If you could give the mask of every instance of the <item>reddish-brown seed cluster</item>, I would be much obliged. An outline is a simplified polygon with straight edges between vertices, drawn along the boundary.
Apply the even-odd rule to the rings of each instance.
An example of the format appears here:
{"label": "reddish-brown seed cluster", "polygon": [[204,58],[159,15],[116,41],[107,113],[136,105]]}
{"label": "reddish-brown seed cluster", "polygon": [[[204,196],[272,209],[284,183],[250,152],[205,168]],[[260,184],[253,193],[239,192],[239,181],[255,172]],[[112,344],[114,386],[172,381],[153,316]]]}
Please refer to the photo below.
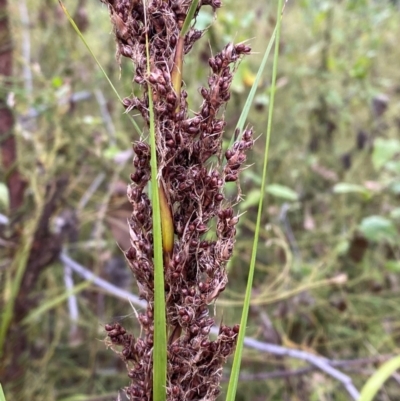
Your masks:
{"label": "reddish-brown seed cluster", "polygon": [[225,180],[226,182],[237,181],[240,170],[243,164],[246,159],[246,151],[253,146],[253,141],[252,130],[246,129],[243,134],[242,139],[234,143],[233,147],[225,152],[225,156],[227,163],[224,169]]}
{"label": "reddish-brown seed cluster", "polygon": [[[143,97],[124,98],[123,103],[127,111],[138,110],[148,125],[149,121],[148,89],[153,93],[156,133],[158,174],[173,216],[175,238],[173,251],[165,267],[166,311],[169,334],[167,388],[168,401],[215,400],[220,390],[219,386],[223,364],[234,349],[239,328],[222,327],[216,340],[210,342],[209,333],[215,321],[210,316],[208,305],[214,302],[227,283],[226,264],[232,255],[238,218],[223,191],[226,182],[237,181],[246,159],[246,151],[253,146],[252,130],[234,133],[240,138],[222,155],[222,140],[225,124],[221,110],[230,98],[230,88],[236,64],[242,56],[251,52],[249,46],[228,44],[222,51],[209,60],[210,74],[207,86],[199,89],[203,101],[198,112],[189,112],[185,89],[177,96],[173,88],[171,76],[179,33],[192,0],[150,0],[146,5],[146,20],[142,0],[101,0],[108,5],[116,36],[118,57],[124,56],[133,60],[136,72],[134,82],[142,86]],[[141,139],[133,145],[135,171],[131,176],[133,184],[128,188],[128,197],[134,209],[129,222],[131,247],[124,253],[137,280],[141,297],[148,301],[147,311],[138,315],[144,334],[140,340],[129,335],[117,324],[106,327],[111,344],[123,346],[121,355],[130,367],[129,374],[132,382],[126,391],[131,400],[151,401],[152,370],[154,277],[151,203],[145,191],[150,177],[150,146]],[[192,28],[184,38],[184,54],[189,51],[203,33]],[[220,0],[202,0],[195,14],[207,4],[215,10],[221,6]],[[146,31],[149,37],[150,69],[148,74],[145,44]],[[211,227],[216,227],[212,239],[204,239]]]}
{"label": "reddish-brown seed cluster", "polygon": [[108,336],[112,344],[117,345],[122,347],[121,356],[130,368],[129,369],[128,375],[134,383],[125,390],[130,399],[151,399],[152,387],[152,383],[148,379],[148,367],[152,365],[151,357],[151,353],[149,353],[149,347],[152,347],[152,342],[149,342],[149,338],[144,339],[136,338],[131,334],[127,334],[125,329],[120,324],[117,323],[105,326],[105,330],[108,332]]}

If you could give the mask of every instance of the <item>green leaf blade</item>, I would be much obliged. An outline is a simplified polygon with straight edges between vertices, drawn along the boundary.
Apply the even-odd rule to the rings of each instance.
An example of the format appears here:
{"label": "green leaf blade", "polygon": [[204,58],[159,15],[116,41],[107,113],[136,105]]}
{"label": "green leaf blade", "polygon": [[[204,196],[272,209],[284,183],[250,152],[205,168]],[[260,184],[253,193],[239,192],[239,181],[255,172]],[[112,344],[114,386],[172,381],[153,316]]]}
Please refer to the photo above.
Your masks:
{"label": "green leaf blade", "polygon": [[368,380],[364,386],[361,392],[360,397],[358,401],[372,401],[380,389],[388,378],[400,368],[400,356],[396,356],[398,357],[393,358],[382,365]]}
{"label": "green leaf blade", "polygon": [[[150,160],[151,169],[152,203],[153,236],[154,258],[154,335],[153,358],[153,401],[166,401],[167,360],[167,337],[164,273],[163,248],[162,239],[161,216],[160,201],[158,187],[158,172],[156,146],[156,127],[152,89],[149,84],[148,92],[149,102],[149,122],[151,157]],[[150,56],[148,36],[146,34],[147,73],[150,74]]]}
{"label": "green leaf blade", "polygon": [[[246,329],[249,311],[255,268],[257,248],[258,244],[264,196],[260,196],[258,207],[256,226],[254,236],[251,259],[242,314],[236,349],[227,392],[226,401],[235,401],[238,383]],[[271,89],[265,148],[263,170],[260,193],[264,195],[266,186],[266,178],[268,162],[268,155],[272,126],[272,117],[274,105],[274,100],[276,85],[277,67],[279,52],[279,44],[281,24],[283,0],[279,0],[278,4],[277,19],[277,23],[274,31],[273,38],[275,38],[275,47],[271,85]],[[274,40],[271,37],[270,45],[268,46],[265,54],[268,54]],[[261,65],[257,76],[261,77],[261,70],[265,67]],[[244,125],[245,118],[241,123]],[[248,107],[250,107],[251,99]],[[266,58],[264,54],[265,62]]]}
{"label": "green leaf blade", "polygon": [[6,401],[6,400],[3,390],[1,383],[0,384],[0,401]]}
{"label": "green leaf blade", "polygon": [[372,161],[375,169],[379,170],[384,167],[386,163],[390,161],[397,153],[400,153],[400,140],[396,139],[389,139],[377,138],[374,142],[374,147],[372,155]]}
{"label": "green leaf blade", "polygon": [[295,191],[290,188],[289,187],[278,184],[271,184],[266,187],[266,192],[276,197],[289,201],[293,201],[293,202],[298,200],[298,195]]}
{"label": "green leaf blade", "polygon": [[359,229],[365,237],[369,240],[373,242],[388,241],[390,242],[395,241],[397,235],[397,231],[395,226],[392,221],[388,219],[378,215],[375,215],[364,218],[359,225]]}

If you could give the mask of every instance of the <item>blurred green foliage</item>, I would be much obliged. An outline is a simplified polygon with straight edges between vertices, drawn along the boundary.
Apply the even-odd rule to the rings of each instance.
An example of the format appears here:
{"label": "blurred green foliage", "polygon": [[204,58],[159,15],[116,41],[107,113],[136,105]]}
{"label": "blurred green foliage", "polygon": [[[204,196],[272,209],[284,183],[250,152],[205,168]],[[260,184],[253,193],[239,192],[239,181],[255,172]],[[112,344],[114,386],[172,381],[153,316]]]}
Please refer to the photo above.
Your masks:
{"label": "blurred green foliage", "polygon": [[[317,353],[333,359],[352,359],[392,354],[399,351],[400,221],[400,127],[399,10],[389,1],[365,1],[304,0],[287,4],[284,17],[267,191],[267,206],[264,216],[248,335],[258,339]],[[15,48],[15,94],[20,169],[29,182],[28,196],[32,215],[42,206],[45,185],[61,174],[70,178],[62,209],[51,221],[55,227],[60,216],[71,224],[66,246],[73,257],[94,272],[135,293],[136,288],[122,262],[119,247],[126,248],[126,221],[130,208],[124,196],[131,169],[129,146],[137,137],[130,122],[95,63],[66,20],[57,3],[50,0],[27,0],[29,24],[22,24],[19,2],[10,2]],[[8,400],[111,400],[129,380],[116,355],[105,348],[103,325],[116,319],[139,334],[132,307],[92,286],[81,291],[78,298],[80,321],[71,323],[66,303],[58,303],[26,325],[31,352],[26,358],[24,375],[14,383],[3,383]],[[228,144],[275,23],[274,3],[226,1],[215,22],[185,64],[185,81],[193,111],[200,104],[196,89],[207,82],[208,57],[230,41],[249,40],[255,53],[240,64],[233,86],[233,94],[226,113],[227,122],[226,139]],[[239,384],[237,400],[349,400],[340,384],[319,372],[277,380],[251,380],[251,373],[292,370],[303,366],[299,361],[285,360],[247,350],[241,368],[248,377]],[[263,143],[262,135],[256,142],[250,166],[243,174],[241,216],[234,260],[230,264],[230,282],[217,309],[217,319],[230,324],[238,321],[246,281],[260,177]],[[84,35],[122,97],[135,93],[132,64],[123,58],[118,67],[107,9],[98,2],[65,0],[65,5],[83,28]],[[62,266],[58,262],[43,272],[33,293],[44,305],[65,294]],[[259,134],[265,132],[269,94],[268,73],[260,86],[249,122]],[[376,400],[400,400],[397,384],[388,381]],[[349,372],[360,389],[371,371],[360,366]],[[0,212],[7,213],[7,194],[0,182]],[[198,27],[207,27],[214,17],[206,12],[198,17]],[[23,44],[30,43],[30,61]],[[29,90],[29,71],[33,90]],[[7,262],[0,262],[3,270]]]}

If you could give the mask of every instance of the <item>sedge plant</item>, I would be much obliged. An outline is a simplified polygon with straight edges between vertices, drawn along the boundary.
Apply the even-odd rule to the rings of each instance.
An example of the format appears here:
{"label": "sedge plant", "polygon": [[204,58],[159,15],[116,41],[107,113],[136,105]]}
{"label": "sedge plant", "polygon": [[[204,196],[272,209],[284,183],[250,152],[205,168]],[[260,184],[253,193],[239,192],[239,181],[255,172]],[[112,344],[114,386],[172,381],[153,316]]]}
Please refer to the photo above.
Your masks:
{"label": "sedge plant", "polygon": [[[103,0],[108,6],[117,44],[117,58],[123,56],[132,60],[135,67],[134,82],[141,86],[142,96],[124,98],[123,103],[127,112],[138,110],[150,132],[149,143],[142,138],[133,144],[135,172],[131,176],[132,183],[127,190],[133,210],[129,223],[131,247],[124,253],[138,284],[140,296],[148,302],[147,311],[138,314],[143,334],[140,338],[130,334],[118,323],[106,325],[110,344],[123,347],[120,353],[127,366],[131,383],[125,390],[131,400],[194,400],[201,399],[214,400],[219,395],[223,363],[234,350],[239,329],[239,325],[232,327],[222,326],[216,340],[211,340],[209,333],[214,321],[209,312],[209,305],[214,303],[227,284],[226,264],[231,257],[239,218],[232,208],[237,199],[230,200],[224,194],[224,185],[228,182],[238,182],[239,174],[246,160],[246,153],[253,145],[252,129],[245,130],[224,154],[221,146],[225,123],[222,110],[230,97],[230,87],[236,66],[241,57],[250,53],[250,47],[245,43],[230,44],[209,60],[210,74],[207,85],[199,90],[203,102],[198,111],[189,113],[186,90],[182,87],[184,58],[204,33],[191,25],[202,6],[211,6],[214,11],[221,6],[220,0],[202,1],[154,1],[147,3],[118,0]],[[211,234],[212,225],[216,230]]]}
{"label": "sedge plant", "polygon": [[[140,338],[130,334],[119,324],[107,325],[109,344],[118,351],[126,364],[131,382],[125,391],[131,400],[189,400],[194,399],[214,400],[218,395],[223,362],[237,348],[227,399],[234,400],[239,376],[241,354],[251,290],[251,279],[254,268],[260,212],[258,216],[243,318],[240,326],[228,327],[222,325],[217,339],[211,340],[208,334],[214,321],[209,314],[208,306],[214,302],[227,283],[225,267],[232,253],[238,216],[233,211],[234,201],[228,200],[223,190],[226,182],[237,181],[246,159],[246,152],[253,145],[252,130],[244,127],[248,111],[268,55],[276,35],[273,74],[270,92],[270,103],[263,180],[265,186],[267,154],[271,129],[282,1],[278,2],[278,21],[255,82],[227,151],[222,150],[221,140],[225,125],[222,113],[229,96],[229,89],[235,67],[242,56],[251,52],[246,44],[229,44],[218,54],[210,59],[210,74],[208,86],[199,89],[203,102],[199,110],[191,113],[188,109],[187,94],[182,85],[184,74],[184,57],[203,33],[191,26],[201,6],[210,6],[215,10],[220,7],[219,1],[182,1],[154,1],[144,4],[138,1],[103,0],[108,6],[116,37],[118,58],[122,56],[132,60],[135,67],[135,81],[142,89],[142,96],[122,99],[128,113],[137,109],[142,116],[146,127],[141,139],[134,144],[135,158],[131,184],[127,192],[134,211],[129,221],[131,244],[125,255],[137,280],[141,296],[148,301],[148,310],[137,315],[144,331]],[[397,357],[391,364],[383,367],[373,382],[367,382],[361,399],[370,400],[387,377],[398,368],[399,362]],[[259,211],[263,207],[261,196]]]}
{"label": "sedge plant", "polygon": [[[221,6],[220,0],[194,1],[172,1],[156,0],[146,4],[138,1],[114,0],[101,0],[108,6],[117,44],[117,61],[123,56],[131,59],[135,67],[134,82],[142,88],[142,97],[126,97],[122,101],[127,113],[138,110],[148,128],[149,140],[145,141],[147,130],[133,146],[135,171],[131,176],[132,183],[128,189],[128,197],[134,210],[129,221],[131,247],[124,253],[139,286],[140,295],[149,303],[146,312],[137,314],[144,333],[139,337],[130,334],[118,323],[106,325],[110,346],[117,350],[126,364],[131,383],[126,389],[127,396],[133,400],[214,400],[219,395],[223,364],[234,351],[239,331],[239,324],[233,327],[221,326],[217,339],[211,340],[209,333],[214,320],[209,313],[209,305],[214,303],[227,284],[226,265],[232,255],[239,216],[234,211],[233,207],[241,198],[230,199],[223,193],[226,182],[237,182],[246,160],[246,152],[254,145],[252,129],[243,127],[275,37],[275,30],[265,53],[262,64],[227,150],[223,150],[222,145],[225,124],[223,110],[230,97],[230,87],[237,64],[243,56],[250,54],[251,48],[245,43],[229,44],[219,53],[209,59],[210,73],[207,87],[201,87],[199,91],[203,101],[198,112],[189,112],[186,91],[182,88],[184,57],[205,32],[194,29],[193,22],[202,6],[211,6],[214,12]],[[240,360],[244,333],[243,329],[236,359]],[[231,383],[228,398],[234,398],[236,386]],[[237,384],[238,364],[231,377]],[[277,51],[274,65],[276,74]]]}

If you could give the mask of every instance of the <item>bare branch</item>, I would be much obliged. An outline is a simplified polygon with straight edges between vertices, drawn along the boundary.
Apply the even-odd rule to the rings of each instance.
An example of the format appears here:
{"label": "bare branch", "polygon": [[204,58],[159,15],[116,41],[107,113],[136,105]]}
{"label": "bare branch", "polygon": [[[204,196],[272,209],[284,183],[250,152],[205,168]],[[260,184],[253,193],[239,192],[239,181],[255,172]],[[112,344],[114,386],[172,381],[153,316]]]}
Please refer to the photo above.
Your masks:
{"label": "bare branch", "polygon": [[[243,373],[239,376],[241,381],[260,381],[272,379],[284,379],[290,377],[303,375],[314,371],[317,369],[314,365],[293,370],[277,371],[254,373]],[[355,370],[359,366],[365,367],[365,365],[384,361],[390,359],[393,355],[379,355],[374,357],[368,358],[364,358],[352,360],[330,360],[329,362],[330,366],[341,367],[344,369],[348,369]],[[228,382],[228,376],[222,381]],[[392,376],[396,381],[395,375]]]}

